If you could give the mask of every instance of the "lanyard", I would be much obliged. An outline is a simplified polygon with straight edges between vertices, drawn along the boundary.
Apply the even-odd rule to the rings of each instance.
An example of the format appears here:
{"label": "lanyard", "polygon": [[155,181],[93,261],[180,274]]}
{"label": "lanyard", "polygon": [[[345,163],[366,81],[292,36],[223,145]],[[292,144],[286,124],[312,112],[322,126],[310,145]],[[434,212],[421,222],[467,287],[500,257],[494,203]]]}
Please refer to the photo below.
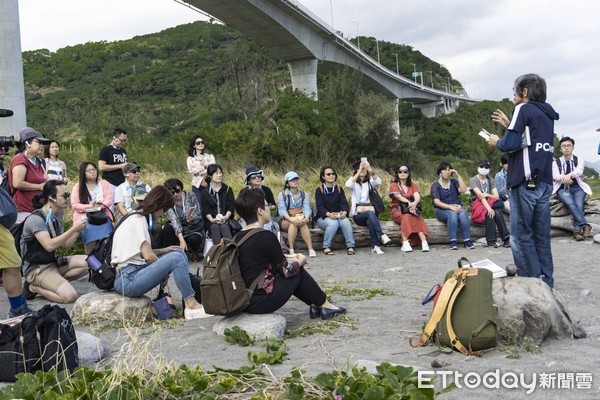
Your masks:
{"label": "lanyard", "polygon": [[48,210],[45,223],[49,230],[50,230],[50,234],[53,239],[57,236],[56,231],[54,225],[55,218],[52,213],[51,210]]}

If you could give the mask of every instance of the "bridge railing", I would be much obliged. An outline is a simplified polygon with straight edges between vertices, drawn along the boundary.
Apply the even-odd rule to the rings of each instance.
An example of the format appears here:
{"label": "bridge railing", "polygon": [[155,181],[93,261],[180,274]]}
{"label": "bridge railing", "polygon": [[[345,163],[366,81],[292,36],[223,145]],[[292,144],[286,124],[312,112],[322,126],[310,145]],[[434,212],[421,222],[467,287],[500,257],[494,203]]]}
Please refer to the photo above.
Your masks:
{"label": "bridge railing", "polygon": [[474,101],[467,97],[455,95],[419,84],[407,78],[397,74],[386,67],[377,62],[367,54],[362,51],[353,43],[341,35],[331,26],[302,4],[295,0],[280,0],[285,4],[299,12],[303,16],[329,34],[335,36],[335,42],[378,71],[395,80],[399,80],[408,85],[417,89],[444,97],[469,101]]}

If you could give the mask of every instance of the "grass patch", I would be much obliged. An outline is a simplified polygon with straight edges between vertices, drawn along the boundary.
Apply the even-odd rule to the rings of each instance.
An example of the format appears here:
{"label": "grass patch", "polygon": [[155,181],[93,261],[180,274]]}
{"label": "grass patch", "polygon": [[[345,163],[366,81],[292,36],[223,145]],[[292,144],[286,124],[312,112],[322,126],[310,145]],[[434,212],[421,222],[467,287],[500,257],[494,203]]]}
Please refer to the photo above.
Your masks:
{"label": "grass patch", "polygon": [[322,288],[327,295],[328,299],[334,294],[351,297],[355,297],[358,301],[371,299],[377,295],[388,296],[393,296],[396,294],[392,291],[376,288],[349,288],[338,285]]}
{"label": "grass patch", "polygon": [[336,329],[344,327],[354,330],[358,329],[355,324],[358,320],[342,315],[337,315],[334,319],[303,325],[286,334],[284,338],[287,339],[291,339],[299,337],[305,337],[317,334],[325,334],[330,335]]}

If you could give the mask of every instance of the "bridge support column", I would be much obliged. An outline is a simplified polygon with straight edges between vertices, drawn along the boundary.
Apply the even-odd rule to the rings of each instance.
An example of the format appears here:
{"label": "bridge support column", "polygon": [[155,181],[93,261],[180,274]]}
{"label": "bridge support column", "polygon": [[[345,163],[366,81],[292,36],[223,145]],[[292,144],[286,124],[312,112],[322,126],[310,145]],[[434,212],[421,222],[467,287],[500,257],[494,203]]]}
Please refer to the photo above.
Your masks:
{"label": "bridge support column", "polygon": [[392,126],[396,132],[396,134],[400,134],[399,113],[398,115],[399,99],[397,98],[393,99],[389,99],[388,102],[390,105],[394,114],[394,118]]}
{"label": "bridge support column", "polygon": [[291,74],[293,88],[302,91],[314,100],[318,100],[317,79],[317,73],[318,59],[308,59],[310,60],[305,60],[290,62],[287,64]]}
{"label": "bridge support column", "polygon": [[20,129],[26,126],[26,114],[24,90],[24,83],[20,35],[19,15],[18,0],[3,0],[0,4],[0,43],[0,108],[13,110],[14,114],[11,118],[0,118],[0,136],[12,135],[17,136]]}

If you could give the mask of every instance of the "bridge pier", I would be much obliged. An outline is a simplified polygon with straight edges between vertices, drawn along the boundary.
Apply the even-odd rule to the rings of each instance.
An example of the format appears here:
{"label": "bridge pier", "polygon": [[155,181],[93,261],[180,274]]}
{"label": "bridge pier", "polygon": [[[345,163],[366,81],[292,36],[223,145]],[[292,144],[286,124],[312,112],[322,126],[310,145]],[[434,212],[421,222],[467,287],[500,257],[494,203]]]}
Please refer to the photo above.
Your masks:
{"label": "bridge pier", "polygon": [[0,118],[0,136],[12,135],[17,136],[20,129],[26,126],[26,112],[24,90],[24,83],[22,59],[20,36],[19,15],[18,0],[2,0],[0,8],[0,49],[0,108],[13,110],[14,114],[11,118]]}
{"label": "bridge pier", "polygon": [[392,108],[395,118],[394,116],[394,121],[392,125],[396,133],[396,134],[400,134],[399,113],[398,115],[399,99],[397,98],[393,99],[388,99],[391,108]]}
{"label": "bridge pier", "polygon": [[318,100],[317,77],[318,59],[309,59],[307,60],[288,62],[288,67],[290,71],[291,75],[293,88],[301,91],[314,100]]}

